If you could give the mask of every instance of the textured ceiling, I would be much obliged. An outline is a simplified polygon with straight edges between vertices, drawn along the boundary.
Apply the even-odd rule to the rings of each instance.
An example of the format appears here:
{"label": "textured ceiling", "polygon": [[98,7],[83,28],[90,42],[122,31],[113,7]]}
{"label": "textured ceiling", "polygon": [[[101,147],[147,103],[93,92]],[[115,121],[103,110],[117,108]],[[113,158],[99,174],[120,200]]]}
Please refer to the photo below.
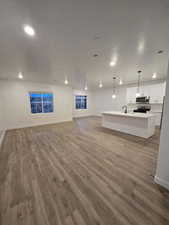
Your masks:
{"label": "textured ceiling", "polygon": [[[82,88],[87,80],[89,88],[97,88],[99,81],[102,80],[104,86],[108,86],[112,85],[112,77],[115,75],[122,79],[124,83],[131,83],[137,81],[137,70],[141,69],[143,71],[142,76],[142,80],[151,80],[152,72],[157,72],[158,79],[165,78],[167,68],[169,52],[169,0],[163,0],[88,0],[14,0],[0,0],[0,78],[5,79],[17,79],[18,72],[22,71],[25,80],[52,83],[64,83],[65,76],[68,77],[70,85],[76,88]],[[27,36],[23,31],[23,24],[30,24],[36,31],[36,36],[33,38]],[[110,61],[116,57],[117,63],[113,68],[109,66]],[[156,52],[161,49],[165,52],[159,56]],[[94,54],[98,54],[98,57],[93,57]]]}

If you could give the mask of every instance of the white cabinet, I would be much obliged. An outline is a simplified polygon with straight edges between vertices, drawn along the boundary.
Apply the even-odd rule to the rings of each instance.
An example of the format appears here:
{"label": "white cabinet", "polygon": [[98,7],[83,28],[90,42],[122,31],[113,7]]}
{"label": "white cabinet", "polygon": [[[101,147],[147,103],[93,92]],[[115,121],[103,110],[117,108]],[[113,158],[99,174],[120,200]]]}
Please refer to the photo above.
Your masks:
{"label": "white cabinet", "polygon": [[161,117],[162,113],[160,112],[150,112],[155,115],[155,124],[156,126],[160,126],[161,121]]}
{"label": "white cabinet", "polygon": [[131,104],[129,103],[135,103],[136,101],[136,95],[137,87],[129,87],[131,88],[127,88],[127,103]]}
{"label": "white cabinet", "polygon": [[[145,85],[140,87],[140,92],[141,96],[150,96],[150,103],[153,104],[162,104],[163,102],[163,98],[165,95],[165,83],[159,83],[157,84]],[[137,102],[136,101],[136,95],[137,87],[131,87],[127,88],[127,99],[126,99],[128,104]]]}
{"label": "white cabinet", "polygon": [[145,96],[149,97],[150,95],[150,87],[148,86],[141,86],[140,90],[141,94],[141,96]]}
{"label": "white cabinet", "polygon": [[155,84],[150,86],[150,103],[154,103],[158,104],[159,103],[163,103],[163,99],[165,95],[165,83],[161,83],[159,84]]}

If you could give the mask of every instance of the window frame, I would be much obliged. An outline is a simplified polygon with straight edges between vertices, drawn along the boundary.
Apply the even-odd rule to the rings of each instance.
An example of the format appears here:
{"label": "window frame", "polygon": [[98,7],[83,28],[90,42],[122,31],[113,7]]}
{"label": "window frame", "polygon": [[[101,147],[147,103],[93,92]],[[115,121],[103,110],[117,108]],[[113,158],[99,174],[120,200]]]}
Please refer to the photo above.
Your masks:
{"label": "window frame", "polygon": [[[54,96],[53,92],[43,91],[29,91],[28,95],[29,99],[30,114],[33,115],[42,115],[42,114],[44,115],[54,113]],[[43,96],[41,96],[41,102],[40,102],[42,105],[42,112],[40,112],[32,113],[31,103],[31,99],[29,98],[31,98],[31,94],[35,94],[33,93],[37,94],[35,93],[43,95],[41,94],[52,94],[52,101],[53,111],[51,112],[44,112],[44,103]]]}
{"label": "window frame", "polygon": [[[87,110],[88,108],[88,96],[85,94],[76,94],[74,98],[75,100],[74,99],[75,105],[75,110],[79,110],[77,111],[83,110]],[[77,96],[84,97],[86,97],[86,108],[76,108],[76,98]]]}

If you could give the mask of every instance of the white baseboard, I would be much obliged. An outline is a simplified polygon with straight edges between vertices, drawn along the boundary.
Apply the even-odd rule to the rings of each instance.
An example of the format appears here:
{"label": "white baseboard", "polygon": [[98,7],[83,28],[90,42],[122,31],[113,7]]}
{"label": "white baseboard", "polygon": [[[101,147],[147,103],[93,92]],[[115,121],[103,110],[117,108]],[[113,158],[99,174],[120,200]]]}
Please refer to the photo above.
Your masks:
{"label": "white baseboard", "polygon": [[0,147],[1,145],[5,135],[5,130],[3,131],[2,132],[0,136]]}
{"label": "white baseboard", "polygon": [[25,128],[29,128],[39,126],[50,125],[60,123],[69,122],[73,120],[71,119],[66,119],[68,120],[55,121],[43,122],[33,123],[20,125],[10,126],[6,127],[6,130],[20,129]]}
{"label": "white baseboard", "polygon": [[166,181],[156,176],[155,177],[154,179],[155,183],[156,183],[164,187],[169,190],[169,182]]}
{"label": "white baseboard", "polygon": [[74,115],[73,118],[77,118],[88,117],[94,116],[94,114],[88,114],[84,115],[86,114],[83,114],[79,115]]}

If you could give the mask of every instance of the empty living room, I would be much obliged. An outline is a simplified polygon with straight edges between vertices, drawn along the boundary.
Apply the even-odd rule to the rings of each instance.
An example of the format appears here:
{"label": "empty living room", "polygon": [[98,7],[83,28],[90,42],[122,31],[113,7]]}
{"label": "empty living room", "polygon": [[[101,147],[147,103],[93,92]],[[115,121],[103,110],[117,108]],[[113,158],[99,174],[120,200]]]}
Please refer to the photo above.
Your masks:
{"label": "empty living room", "polygon": [[169,0],[163,0],[103,0],[0,0],[0,7],[0,225],[169,225],[169,66]]}

